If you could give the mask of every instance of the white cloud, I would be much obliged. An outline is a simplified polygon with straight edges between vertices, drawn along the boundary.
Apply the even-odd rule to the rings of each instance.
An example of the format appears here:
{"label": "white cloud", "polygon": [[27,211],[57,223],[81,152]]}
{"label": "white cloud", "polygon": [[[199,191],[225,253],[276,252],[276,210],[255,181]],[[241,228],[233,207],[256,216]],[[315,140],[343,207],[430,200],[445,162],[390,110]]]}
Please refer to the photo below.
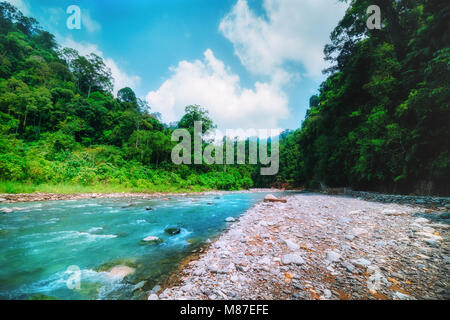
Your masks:
{"label": "white cloud", "polygon": [[[221,60],[217,59],[209,49],[205,51],[203,60],[190,61],[180,61],[176,67],[170,68],[172,75],[156,90],[147,94],[147,100],[154,111],[160,112],[166,122],[179,120],[184,113],[184,106],[191,104],[198,104],[208,109],[212,118],[218,125],[219,129],[247,128],[276,128],[280,120],[289,117],[288,98],[282,87],[292,80],[307,77],[319,80],[323,77],[321,71],[327,66],[323,59],[323,49],[325,44],[329,42],[329,34],[345,12],[347,5],[331,0],[264,0],[263,4],[264,16],[259,16],[249,8],[246,0],[238,0],[236,4],[220,23],[219,29],[226,38],[232,42],[235,52],[244,67],[254,75],[270,77],[269,82],[256,82],[251,89],[242,87],[238,75],[232,73]],[[291,72],[293,62],[297,71],[301,70],[297,65],[303,65],[305,73]]]}
{"label": "white cloud", "polygon": [[25,16],[29,16],[30,12],[28,5],[25,0],[6,0],[6,2],[8,2],[20,10]]}
{"label": "white cloud", "polygon": [[333,0],[264,0],[263,8],[267,17],[259,16],[250,9],[246,0],[238,0],[236,4],[220,23],[219,29],[227,39],[233,43],[235,52],[244,66],[251,72],[255,74],[266,75],[278,74],[283,71],[288,76],[283,65],[287,62],[300,63],[305,67],[307,77],[320,77],[322,71],[326,66],[323,57],[323,47],[329,40],[329,35],[345,12],[347,5]]}
{"label": "white cloud", "polygon": [[166,122],[178,121],[184,113],[184,107],[193,104],[198,104],[207,109],[213,119],[220,129],[249,128],[276,128],[279,120],[288,116],[287,97],[277,84],[256,82],[253,89],[242,88],[239,76],[233,73],[225,66],[223,62],[215,57],[212,51],[209,49],[204,52],[204,60],[186,61],[180,61],[176,67],[170,67],[172,74],[170,78],[164,82],[158,90],[149,92],[146,98],[153,111],[160,112]]}
{"label": "white cloud", "polygon": [[82,26],[85,27],[88,32],[92,33],[97,31],[101,29],[101,25],[96,21],[91,18],[89,10],[82,10],[81,16]]}
{"label": "white cloud", "polygon": [[72,38],[68,37],[61,40],[60,42],[63,47],[67,47],[75,49],[82,55],[88,55],[94,53],[103,58],[106,66],[111,69],[112,76],[114,79],[114,95],[119,90],[125,87],[129,87],[135,89],[139,85],[141,80],[139,76],[127,74],[124,70],[119,67],[115,61],[111,58],[105,57],[102,51],[95,44],[83,42],[82,43],[74,41]]}

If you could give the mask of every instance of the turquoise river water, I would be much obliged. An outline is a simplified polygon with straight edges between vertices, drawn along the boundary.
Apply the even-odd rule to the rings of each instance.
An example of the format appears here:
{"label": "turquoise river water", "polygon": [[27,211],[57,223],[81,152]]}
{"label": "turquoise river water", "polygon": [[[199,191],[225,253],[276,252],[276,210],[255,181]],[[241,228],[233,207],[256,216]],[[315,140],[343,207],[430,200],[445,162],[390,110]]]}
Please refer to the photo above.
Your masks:
{"label": "turquoise river water", "polygon": [[[148,291],[158,284],[176,269],[180,262],[209,239],[213,238],[226,228],[225,217],[238,217],[253,205],[263,199],[266,193],[226,193],[221,195],[183,196],[171,197],[167,202],[160,199],[99,199],[5,204],[1,207],[17,207],[23,210],[0,215],[0,299],[145,299]],[[118,264],[134,268],[135,272],[123,278],[112,277],[107,271]],[[164,241],[159,244],[144,244],[141,240],[149,236],[156,236]],[[164,230],[171,227],[177,227],[182,231],[175,235],[169,235]],[[81,280],[78,286],[70,285],[74,276]],[[149,206],[153,210],[145,210]],[[133,206],[126,207],[132,202]]]}

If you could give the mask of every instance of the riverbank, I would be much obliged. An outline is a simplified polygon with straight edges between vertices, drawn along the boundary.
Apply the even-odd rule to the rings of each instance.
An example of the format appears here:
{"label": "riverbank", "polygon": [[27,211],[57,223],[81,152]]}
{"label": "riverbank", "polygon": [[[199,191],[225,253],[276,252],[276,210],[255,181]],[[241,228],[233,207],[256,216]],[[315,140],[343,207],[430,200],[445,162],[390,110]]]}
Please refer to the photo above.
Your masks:
{"label": "riverbank", "polygon": [[0,194],[29,194],[36,193],[59,194],[80,194],[95,193],[99,194],[126,193],[171,193],[194,192],[201,192],[214,190],[212,188],[202,187],[193,185],[187,188],[183,188],[179,186],[168,183],[164,185],[139,186],[115,184],[97,183],[86,185],[67,183],[54,184],[50,183],[38,184],[9,181],[0,181]]}
{"label": "riverbank", "polygon": [[450,262],[450,250],[448,245],[449,215],[444,206],[439,209],[425,209],[416,205],[406,205],[373,202],[347,196],[335,196],[307,193],[287,197],[287,203],[260,203],[248,211],[213,243],[197,260],[190,262],[179,276],[178,284],[163,291],[150,294],[149,299],[450,299],[448,266]]}
{"label": "riverbank", "polygon": [[77,200],[92,199],[130,198],[131,199],[145,199],[164,198],[176,196],[201,195],[211,195],[229,193],[273,192],[280,192],[285,190],[273,189],[264,189],[254,189],[235,191],[220,191],[216,190],[202,191],[196,191],[188,192],[184,191],[174,192],[123,192],[101,193],[90,192],[88,193],[48,193],[44,192],[24,193],[13,194],[5,193],[0,193],[0,203],[32,202],[37,201]]}

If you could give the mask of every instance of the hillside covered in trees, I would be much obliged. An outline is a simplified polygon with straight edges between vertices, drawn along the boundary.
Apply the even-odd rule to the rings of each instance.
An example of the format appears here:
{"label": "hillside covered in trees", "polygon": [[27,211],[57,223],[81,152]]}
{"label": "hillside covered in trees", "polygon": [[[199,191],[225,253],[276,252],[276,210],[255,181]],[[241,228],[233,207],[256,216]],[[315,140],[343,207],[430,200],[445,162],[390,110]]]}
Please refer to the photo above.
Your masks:
{"label": "hillside covered in trees", "polygon": [[[112,74],[98,55],[81,56],[73,49],[59,47],[53,35],[41,29],[37,21],[24,15],[8,3],[0,2],[0,192],[58,191],[71,192],[80,190],[105,191],[161,191],[217,189],[232,190],[253,187],[281,186],[318,188],[320,183],[335,187],[349,186],[360,189],[404,193],[449,194],[450,166],[450,35],[449,31],[450,5],[441,0],[353,0],[344,17],[331,34],[331,43],[324,48],[325,56],[333,65],[325,71],[328,76],[319,89],[319,93],[311,97],[306,117],[297,131],[284,131],[280,140],[280,172],[275,176],[260,176],[259,165],[173,165],[170,157],[173,146],[171,135],[175,128],[192,129],[194,120],[203,120],[206,129],[214,127],[213,119],[200,106],[188,106],[184,117],[176,125],[163,124],[157,114],[129,88],[122,88],[114,98]],[[367,29],[367,7],[374,4],[381,8],[382,29]]]}
{"label": "hillside covered in trees", "polygon": [[[438,0],[378,0],[370,1],[352,1],[344,17],[331,34],[331,43],[325,47],[325,57],[334,64],[326,71],[328,78],[320,85],[319,94],[311,97],[309,109],[300,129],[287,135],[284,140],[281,153],[284,159],[279,179],[288,180],[297,185],[305,184],[316,189],[321,182],[334,187],[351,186],[355,188],[388,192],[435,194],[450,194],[450,34],[449,30],[450,3]],[[366,25],[368,6],[376,4],[381,8],[382,29],[369,30]]]}
{"label": "hillside covered in trees", "polygon": [[41,29],[36,20],[27,17],[8,3],[2,2],[0,6],[0,181],[0,192],[17,192],[38,190],[70,192],[87,189],[81,187],[92,186],[86,190],[101,191],[162,191],[248,188],[252,186],[251,171],[248,166],[230,166],[224,167],[199,165],[174,165],[171,161],[171,152],[175,143],[171,141],[172,131],[177,128],[193,128],[193,121],[202,120],[205,131],[214,126],[206,111],[197,106],[187,106],[185,115],[176,126],[170,127],[160,121],[158,114],[153,114],[146,102],[138,98],[130,88],[122,88],[115,98],[112,93],[114,79],[101,58],[94,54],[84,57],[75,50],[58,46],[53,35]]}

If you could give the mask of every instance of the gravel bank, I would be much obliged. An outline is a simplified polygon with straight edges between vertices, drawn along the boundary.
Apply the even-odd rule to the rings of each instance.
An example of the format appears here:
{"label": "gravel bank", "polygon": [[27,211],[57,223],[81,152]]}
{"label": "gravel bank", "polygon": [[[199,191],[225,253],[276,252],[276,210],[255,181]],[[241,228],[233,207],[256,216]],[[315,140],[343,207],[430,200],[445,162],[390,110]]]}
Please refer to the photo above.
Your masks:
{"label": "gravel bank", "polygon": [[[70,200],[99,199],[122,198],[131,198],[129,199],[137,198],[144,199],[174,196],[183,196],[188,195],[187,193],[84,193],[70,194],[48,193],[35,192],[35,193],[7,194],[0,194],[0,203],[32,202],[39,201],[47,201]],[[191,195],[198,195],[217,194],[220,192],[197,192],[188,194]]]}
{"label": "gravel bank", "polygon": [[50,193],[35,192],[35,193],[7,194],[0,194],[0,203],[32,202],[37,201],[75,200],[92,199],[126,198],[148,199],[164,197],[181,196],[204,195],[212,195],[236,192],[242,193],[247,192],[280,192],[285,190],[273,189],[264,189],[253,189],[238,191],[208,191],[202,192],[180,193],[164,193],[160,192],[148,193],[85,193],[70,194]]}
{"label": "gravel bank", "polygon": [[334,196],[310,193],[289,196],[287,203],[260,203],[248,211],[212,244],[209,249],[196,260],[189,263],[180,276],[179,285],[149,295],[150,299],[450,299],[449,276],[450,253],[448,244],[449,220],[450,216],[445,207],[438,209],[426,209],[416,206],[371,202],[347,196]]}

